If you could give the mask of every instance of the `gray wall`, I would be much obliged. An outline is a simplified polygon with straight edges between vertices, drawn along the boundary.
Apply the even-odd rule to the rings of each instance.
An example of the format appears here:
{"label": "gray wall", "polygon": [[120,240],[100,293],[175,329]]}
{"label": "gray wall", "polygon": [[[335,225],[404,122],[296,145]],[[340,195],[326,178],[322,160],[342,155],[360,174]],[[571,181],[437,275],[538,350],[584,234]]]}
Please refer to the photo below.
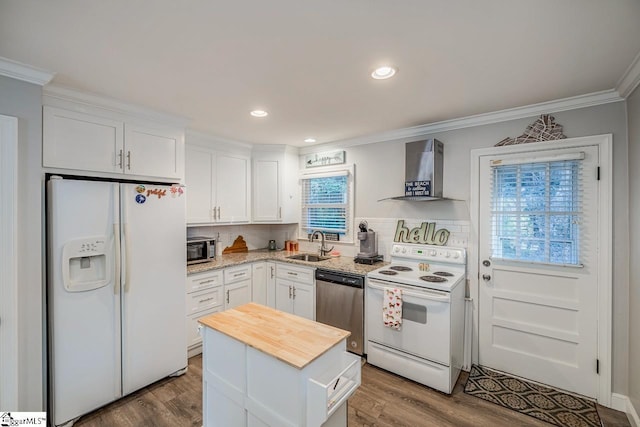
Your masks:
{"label": "gray wall", "polygon": [[629,140],[629,217],[635,219],[630,222],[630,260],[635,261],[630,263],[629,322],[629,382],[628,395],[635,409],[636,413],[640,414],[640,285],[640,247],[640,125],[640,88],[637,88],[627,100]]}
{"label": "gray wall", "polygon": [[[519,136],[538,116],[529,118],[427,135],[442,140],[445,146],[444,177],[443,193],[446,197],[463,201],[414,202],[378,201],[383,198],[402,194],[404,187],[404,142],[387,142],[349,147],[345,148],[348,163],[356,164],[355,199],[355,217],[387,218],[469,219],[468,207],[470,187],[470,149],[491,147],[508,136]],[[565,134],[568,138],[583,136],[613,133],[613,199],[614,203],[613,214],[613,299],[613,392],[627,394],[628,387],[629,269],[628,200],[629,190],[627,157],[628,153],[626,114],[624,101],[592,107],[555,113],[556,123],[563,125]]]}
{"label": "gray wall", "polygon": [[19,411],[44,411],[43,389],[44,381],[43,340],[43,272],[42,265],[45,248],[43,242],[43,178],[41,162],[42,107],[42,90],[40,86],[0,76],[0,114],[18,117],[18,242],[18,311],[19,366],[18,379]]}

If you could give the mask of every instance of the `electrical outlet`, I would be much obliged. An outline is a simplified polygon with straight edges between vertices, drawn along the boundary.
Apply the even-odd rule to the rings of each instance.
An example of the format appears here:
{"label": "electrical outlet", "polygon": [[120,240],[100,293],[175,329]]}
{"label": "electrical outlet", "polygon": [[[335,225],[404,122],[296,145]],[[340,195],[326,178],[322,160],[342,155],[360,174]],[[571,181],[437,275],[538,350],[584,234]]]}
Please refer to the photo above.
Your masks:
{"label": "electrical outlet", "polygon": [[458,237],[450,237],[448,241],[448,246],[462,247],[466,248],[467,246],[467,240],[466,238]]}

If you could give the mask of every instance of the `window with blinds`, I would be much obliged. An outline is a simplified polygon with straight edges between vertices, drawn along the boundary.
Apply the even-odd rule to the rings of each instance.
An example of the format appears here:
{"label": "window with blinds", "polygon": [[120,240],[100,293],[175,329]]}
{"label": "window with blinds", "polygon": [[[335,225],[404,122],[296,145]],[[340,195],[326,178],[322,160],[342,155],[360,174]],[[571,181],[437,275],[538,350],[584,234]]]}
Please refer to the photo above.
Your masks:
{"label": "window with blinds", "polygon": [[582,213],[582,172],[581,161],[584,157],[584,153],[573,153],[560,158],[515,161],[505,162],[498,160],[492,162],[492,258],[559,265],[580,266],[580,228]]}
{"label": "window with blinds", "polygon": [[349,175],[345,170],[340,172],[303,176],[301,182],[301,220],[300,229],[303,234],[307,234],[314,230],[337,233],[344,236],[349,234],[351,218],[351,194],[349,182]]}

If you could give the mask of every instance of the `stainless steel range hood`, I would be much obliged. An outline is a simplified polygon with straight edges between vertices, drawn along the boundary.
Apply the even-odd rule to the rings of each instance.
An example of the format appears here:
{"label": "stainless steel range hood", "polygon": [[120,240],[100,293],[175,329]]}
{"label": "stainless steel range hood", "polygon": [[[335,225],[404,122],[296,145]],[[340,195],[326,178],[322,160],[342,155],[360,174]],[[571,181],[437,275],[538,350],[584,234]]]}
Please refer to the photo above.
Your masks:
{"label": "stainless steel range hood", "polygon": [[403,196],[391,197],[383,200],[389,200],[426,201],[443,199],[442,195],[443,185],[443,154],[444,148],[442,142],[435,139],[426,140],[406,143],[405,148],[405,190]]}

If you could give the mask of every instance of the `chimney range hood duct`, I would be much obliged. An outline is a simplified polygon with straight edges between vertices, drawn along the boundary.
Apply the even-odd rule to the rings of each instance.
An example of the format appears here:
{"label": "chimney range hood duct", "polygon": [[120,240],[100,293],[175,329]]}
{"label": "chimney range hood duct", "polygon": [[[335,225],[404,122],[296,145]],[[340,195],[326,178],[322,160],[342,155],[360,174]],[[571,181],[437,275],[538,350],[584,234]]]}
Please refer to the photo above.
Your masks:
{"label": "chimney range hood duct", "polygon": [[418,201],[426,201],[443,199],[442,195],[443,191],[443,154],[444,148],[442,142],[435,139],[430,139],[426,140],[406,143],[405,148],[405,188],[404,195],[389,198],[395,200]]}

